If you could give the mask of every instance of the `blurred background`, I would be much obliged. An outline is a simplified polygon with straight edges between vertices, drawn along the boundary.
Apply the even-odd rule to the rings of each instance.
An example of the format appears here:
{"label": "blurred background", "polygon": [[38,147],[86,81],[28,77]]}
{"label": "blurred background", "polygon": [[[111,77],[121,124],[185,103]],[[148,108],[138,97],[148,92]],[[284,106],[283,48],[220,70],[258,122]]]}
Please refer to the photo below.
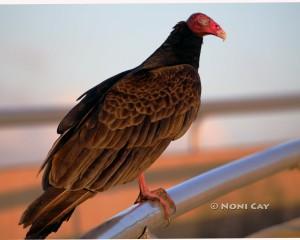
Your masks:
{"label": "blurred background", "polygon": [[[261,3],[239,4],[175,4],[51,5],[0,5],[0,226],[1,238],[21,238],[26,233],[18,224],[21,214],[27,205],[41,193],[40,181],[42,177],[36,175],[52,144],[57,137],[56,130],[59,120],[75,103],[75,99],[88,89],[109,77],[139,64],[153,52],[165,39],[177,21],[185,20],[194,12],[204,12],[221,25],[228,35],[228,39],[224,42],[209,36],[204,39],[199,68],[203,89],[203,109],[196,123],[183,138],[173,143],[163,155],[150,169],[146,175],[152,187],[169,187],[210,169],[284,141],[300,137],[300,44],[300,3]],[[167,228],[155,233],[158,237],[200,237],[243,237],[273,225],[300,217],[299,171],[292,170],[281,173],[218,198],[215,202],[244,203],[270,203],[269,210],[238,210],[222,211],[210,210],[209,203],[177,219]],[[75,212],[69,222],[64,224],[58,233],[49,236],[58,238],[78,237],[114,214],[130,206],[138,195],[138,185],[134,182],[100,194],[81,205]],[[300,236],[300,231],[295,235]]]}

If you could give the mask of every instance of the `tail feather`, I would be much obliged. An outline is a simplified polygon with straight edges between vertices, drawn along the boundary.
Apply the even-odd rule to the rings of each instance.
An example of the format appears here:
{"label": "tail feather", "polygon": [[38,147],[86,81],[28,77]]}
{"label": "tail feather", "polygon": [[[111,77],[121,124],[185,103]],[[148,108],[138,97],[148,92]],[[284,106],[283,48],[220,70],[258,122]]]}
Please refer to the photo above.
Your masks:
{"label": "tail feather", "polygon": [[22,216],[19,224],[23,224],[24,227],[31,226],[26,236],[26,239],[39,238],[44,238],[52,232],[56,232],[62,223],[63,222],[68,220],[72,214],[76,206],[94,195],[95,194],[87,190],[69,191],[62,189],[58,189],[50,187],[37,199],[26,209]]}

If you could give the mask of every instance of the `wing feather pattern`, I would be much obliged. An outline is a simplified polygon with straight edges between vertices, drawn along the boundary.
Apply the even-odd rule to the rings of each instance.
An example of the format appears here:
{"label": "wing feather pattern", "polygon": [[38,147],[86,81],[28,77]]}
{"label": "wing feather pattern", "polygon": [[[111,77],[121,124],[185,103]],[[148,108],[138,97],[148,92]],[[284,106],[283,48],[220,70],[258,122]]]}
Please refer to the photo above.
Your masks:
{"label": "wing feather pattern", "polygon": [[77,100],[81,100],[76,106],[72,108],[62,120],[59,125],[57,129],[57,133],[62,134],[79,123],[81,121],[88,115],[87,113],[92,110],[97,102],[101,101],[104,97],[106,92],[121,78],[130,72],[132,70],[127,70],[112,77],[108,79],[96,86],[92,88],[88,91],[81,95]]}
{"label": "wing feather pattern", "polygon": [[[62,145],[56,143],[55,152],[49,155],[48,164],[51,164],[50,169],[46,171],[51,185],[60,188],[74,190],[87,189],[91,191],[102,191],[116,185],[126,183],[136,178],[138,174],[146,169],[158,158],[171,142],[184,134],[196,117],[200,103],[200,95],[201,89],[199,76],[196,70],[190,65],[178,65],[150,70],[145,74],[127,74],[108,89],[102,102],[93,109],[77,128]],[[59,128],[60,132],[64,132],[78,120],[76,113],[74,119],[65,118]]]}

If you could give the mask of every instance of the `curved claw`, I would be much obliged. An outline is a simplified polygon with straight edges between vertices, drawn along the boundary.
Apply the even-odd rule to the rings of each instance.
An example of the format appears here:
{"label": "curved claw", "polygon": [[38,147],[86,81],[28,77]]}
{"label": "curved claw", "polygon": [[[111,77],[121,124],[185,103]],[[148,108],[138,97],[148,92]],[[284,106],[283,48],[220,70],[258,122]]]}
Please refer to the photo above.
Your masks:
{"label": "curved claw", "polygon": [[165,218],[168,222],[168,226],[170,223],[170,216],[176,212],[176,207],[173,201],[164,189],[160,188],[152,191],[150,191],[140,192],[140,193],[135,203],[138,203],[143,202],[148,200],[153,201],[159,202],[159,203],[163,209]]}
{"label": "curved claw", "polygon": [[163,188],[159,188],[155,190],[150,191],[146,185],[146,183],[143,175],[142,173],[139,177],[140,194],[139,195],[135,202],[135,203],[139,203],[147,200],[159,202],[162,208],[163,208],[164,214],[165,219],[168,221],[168,225],[170,224],[171,220],[170,216],[176,212],[176,207],[174,202]]}

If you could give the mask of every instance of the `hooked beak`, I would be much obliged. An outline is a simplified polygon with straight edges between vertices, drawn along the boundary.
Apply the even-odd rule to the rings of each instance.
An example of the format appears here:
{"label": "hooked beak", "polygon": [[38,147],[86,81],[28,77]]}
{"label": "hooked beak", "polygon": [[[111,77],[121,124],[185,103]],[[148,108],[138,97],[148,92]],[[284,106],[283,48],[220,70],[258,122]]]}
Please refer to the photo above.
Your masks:
{"label": "hooked beak", "polygon": [[224,39],[222,40],[225,41],[227,36],[225,31],[221,29],[222,30],[217,31],[216,36],[222,38],[220,39]]}

